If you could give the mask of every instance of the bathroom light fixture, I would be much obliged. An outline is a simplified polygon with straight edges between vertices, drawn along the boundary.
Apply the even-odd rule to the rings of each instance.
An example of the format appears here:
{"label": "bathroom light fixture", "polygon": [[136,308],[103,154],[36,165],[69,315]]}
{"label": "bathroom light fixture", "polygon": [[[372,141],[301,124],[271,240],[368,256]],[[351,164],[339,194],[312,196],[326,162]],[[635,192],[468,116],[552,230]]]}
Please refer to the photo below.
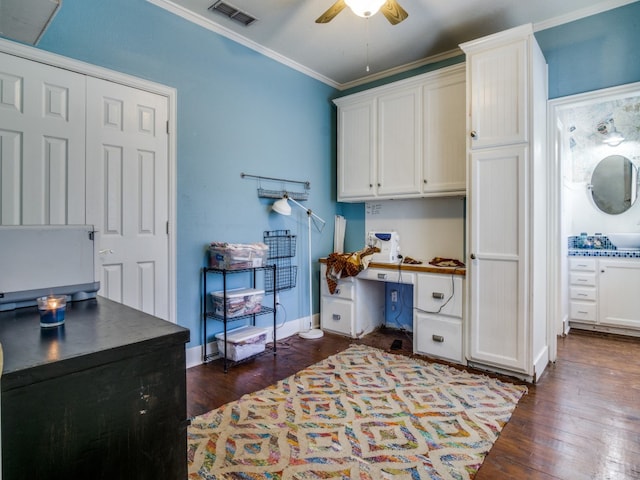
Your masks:
{"label": "bathroom light fixture", "polygon": [[313,299],[312,276],[311,241],[311,224],[312,220],[320,233],[324,227],[326,222],[320,217],[314,213],[309,209],[285,194],[282,199],[276,201],[272,206],[272,210],[279,214],[287,216],[291,215],[292,210],[289,202],[305,210],[307,214],[308,232],[308,277],[309,299],[309,324],[308,329],[300,332],[299,336],[305,339],[315,339],[323,336],[323,331],[320,329],[314,329],[312,324],[313,314]]}
{"label": "bathroom light fixture", "polygon": [[357,15],[364,18],[367,18],[376,14],[384,4],[387,0],[345,0],[346,5]]}
{"label": "bathroom light fixture", "polygon": [[608,132],[602,142],[610,146],[617,146],[625,140],[625,137],[619,132],[617,130],[615,126],[613,118],[611,118],[610,121],[611,127],[611,131]]}

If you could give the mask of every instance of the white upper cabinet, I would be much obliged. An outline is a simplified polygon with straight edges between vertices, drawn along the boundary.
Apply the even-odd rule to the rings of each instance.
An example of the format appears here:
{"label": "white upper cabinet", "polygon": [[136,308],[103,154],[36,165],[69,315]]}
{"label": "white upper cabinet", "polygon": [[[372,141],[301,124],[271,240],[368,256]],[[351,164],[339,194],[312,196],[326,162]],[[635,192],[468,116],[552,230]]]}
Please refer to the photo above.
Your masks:
{"label": "white upper cabinet", "polygon": [[400,88],[378,97],[378,159],[377,192],[379,196],[390,196],[408,194],[419,194],[421,189],[420,169],[421,165],[421,147],[422,143],[420,105],[420,88],[416,86],[412,88]]}
{"label": "white upper cabinet", "polygon": [[[366,97],[344,105],[338,109],[338,117],[337,121],[338,131],[338,198],[344,200],[373,196],[375,192],[374,186],[376,165],[375,144],[375,110],[376,106],[374,99]],[[340,161],[340,159],[349,159],[349,161]]]}
{"label": "white upper cabinet", "polygon": [[502,371],[513,372],[533,381],[542,373],[549,360],[546,311],[546,164],[544,151],[546,127],[546,65],[530,25],[526,25],[461,45],[467,56],[468,157],[468,192],[467,201],[469,258],[467,262],[468,294],[468,322],[467,353],[469,362]]}
{"label": "white upper cabinet", "polygon": [[390,198],[412,198],[432,196],[464,195],[466,187],[465,150],[465,65],[461,64],[336,99],[334,103],[338,106],[337,161],[338,200],[348,202]]}
{"label": "white upper cabinet", "polygon": [[469,80],[472,87],[469,91],[471,112],[470,135],[472,139],[471,148],[477,148],[526,142],[528,138],[527,132],[528,106],[526,95],[528,66],[527,61],[527,51],[528,41],[524,39],[516,39],[499,47],[476,52],[468,57]]}
{"label": "white upper cabinet", "polygon": [[465,83],[465,72],[463,68],[456,68],[435,78],[423,87],[423,142],[422,191],[427,195],[464,194],[466,187],[466,144],[465,140],[466,124]]}

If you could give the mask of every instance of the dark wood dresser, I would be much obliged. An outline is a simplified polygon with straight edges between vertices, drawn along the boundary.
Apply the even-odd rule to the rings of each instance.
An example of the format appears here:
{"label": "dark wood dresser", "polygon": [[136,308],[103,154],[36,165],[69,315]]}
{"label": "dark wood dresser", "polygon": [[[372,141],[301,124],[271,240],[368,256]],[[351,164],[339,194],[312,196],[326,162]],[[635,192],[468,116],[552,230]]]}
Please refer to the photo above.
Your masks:
{"label": "dark wood dresser", "polygon": [[2,480],[22,479],[185,479],[187,475],[186,452],[186,394],[185,343],[189,341],[189,330],[106,299],[100,298],[68,304],[64,327],[41,329],[37,307],[29,307],[0,313],[0,342],[4,350],[4,370],[1,378]]}

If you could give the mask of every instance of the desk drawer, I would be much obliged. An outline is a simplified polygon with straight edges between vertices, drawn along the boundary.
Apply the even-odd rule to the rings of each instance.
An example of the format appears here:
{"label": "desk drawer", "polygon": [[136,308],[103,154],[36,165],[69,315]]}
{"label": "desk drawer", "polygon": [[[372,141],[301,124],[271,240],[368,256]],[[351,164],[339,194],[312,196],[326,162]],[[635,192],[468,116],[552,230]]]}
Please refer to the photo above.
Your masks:
{"label": "desk drawer", "polygon": [[354,323],[354,305],[352,301],[338,298],[323,296],[321,302],[321,329],[348,336],[353,337],[355,328]]}
{"label": "desk drawer", "polygon": [[353,281],[348,281],[340,280],[338,283],[337,288],[334,294],[330,293],[326,279],[327,278],[321,278],[321,295],[330,297],[331,298],[342,298],[346,299],[353,300],[354,292],[354,285]]}
{"label": "desk drawer", "polygon": [[415,284],[415,274],[404,271],[400,271],[398,270],[369,268],[359,273],[357,277],[359,279],[372,280],[385,282],[409,284]]}
{"label": "desk drawer", "polygon": [[462,346],[462,322],[460,319],[438,315],[427,315],[418,313],[415,318],[416,320],[415,330],[416,342],[416,352],[439,357],[458,363],[463,363]]}
{"label": "desk drawer", "polygon": [[461,276],[438,274],[418,274],[415,301],[415,306],[425,313],[439,313],[458,317],[462,317],[462,310],[463,286]]}

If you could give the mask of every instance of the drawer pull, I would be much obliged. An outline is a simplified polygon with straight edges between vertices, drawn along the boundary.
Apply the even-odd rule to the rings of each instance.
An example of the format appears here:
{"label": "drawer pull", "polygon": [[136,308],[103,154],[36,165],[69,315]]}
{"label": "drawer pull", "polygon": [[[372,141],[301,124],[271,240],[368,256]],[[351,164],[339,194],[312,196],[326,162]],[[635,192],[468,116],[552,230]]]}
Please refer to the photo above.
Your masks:
{"label": "drawer pull", "polygon": [[587,315],[589,312],[585,311],[578,311],[579,314]]}
{"label": "drawer pull", "polygon": [[582,293],[578,293],[577,296],[582,297],[586,297],[589,295]]}
{"label": "drawer pull", "polygon": [[432,335],[432,340],[439,343],[443,343],[444,341],[444,337],[440,335],[434,335],[436,334]]}
{"label": "drawer pull", "polygon": [[586,264],[579,264],[576,266],[584,268],[588,267],[588,265]]}
{"label": "drawer pull", "polygon": [[435,299],[442,299],[444,298],[444,294],[440,292],[432,292],[432,297]]}
{"label": "drawer pull", "polygon": [[337,314],[333,314],[332,317],[333,320],[335,320],[339,321],[341,319],[341,315]]}
{"label": "drawer pull", "polygon": [[588,281],[589,280],[582,278],[577,279],[578,282],[582,282],[584,283]]}
{"label": "drawer pull", "polygon": [[386,279],[386,276],[388,276],[384,273],[378,273],[377,276],[378,279],[382,280]]}

